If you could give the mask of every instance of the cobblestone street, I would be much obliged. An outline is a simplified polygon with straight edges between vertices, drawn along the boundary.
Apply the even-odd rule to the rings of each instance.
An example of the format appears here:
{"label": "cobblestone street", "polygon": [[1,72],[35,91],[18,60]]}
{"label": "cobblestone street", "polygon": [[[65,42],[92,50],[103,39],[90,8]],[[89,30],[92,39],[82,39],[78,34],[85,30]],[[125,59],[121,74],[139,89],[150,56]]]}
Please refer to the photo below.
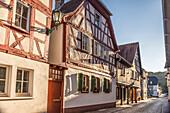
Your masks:
{"label": "cobblestone street", "polygon": [[120,106],[118,104],[116,108],[114,108],[100,109],[100,110],[89,112],[85,112],[88,113],[170,113],[170,106],[167,101],[167,97],[162,97],[160,98],[151,98],[147,100],[144,100],[132,105],[133,104],[129,105],[126,105]]}

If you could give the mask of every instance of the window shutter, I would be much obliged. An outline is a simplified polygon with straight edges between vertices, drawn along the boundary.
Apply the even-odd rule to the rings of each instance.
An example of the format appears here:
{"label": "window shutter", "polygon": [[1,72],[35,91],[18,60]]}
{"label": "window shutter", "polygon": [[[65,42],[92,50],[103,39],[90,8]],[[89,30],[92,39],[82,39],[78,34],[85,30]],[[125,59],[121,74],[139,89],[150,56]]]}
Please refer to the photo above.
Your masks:
{"label": "window shutter", "polygon": [[100,90],[98,91],[102,92],[102,79],[100,77]]}
{"label": "window shutter", "polygon": [[78,80],[78,91],[82,91],[82,80],[83,74],[81,73],[79,73]]}
{"label": "window shutter", "polygon": [[104,93],[106,90],[106,78],[104,78],[104,80],[103,91]]}
{"label": "window shutter", "polygon": [[87,76],[87,80],[86,83],[88,87],[88,92],[89,90],[89,76]]}
{"label": "window shutter", "polygon": [[97,87],[99,90],[100,92],[100,80],[101,79],[97,78]]}
{"label": "window shutter", "polygon": [[95,77],[93,76],[91,76],[91,92],[95,91],[94,90],[95,84]]}
{"label": "window shutter", "polygon": [[92,54],[94,54],[94,41],[95,40],[91,39],[91,42]]}
{"label": "window shutter", "polygon": [[110,92],[112,92],[112,80],[110,80]]}

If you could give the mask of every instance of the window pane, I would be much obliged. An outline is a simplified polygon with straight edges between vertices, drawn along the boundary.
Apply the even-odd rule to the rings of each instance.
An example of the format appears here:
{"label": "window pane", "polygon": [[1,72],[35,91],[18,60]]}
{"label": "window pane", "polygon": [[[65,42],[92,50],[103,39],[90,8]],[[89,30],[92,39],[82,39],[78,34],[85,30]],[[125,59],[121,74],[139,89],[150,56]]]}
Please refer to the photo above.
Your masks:
{"label": "window pane", "polygon": [[28,93],[28,83],[25,83],[24,81],[23,86],[23,93]]}
{"label": "window pane", "polygon": [[22,17],[22,22],[21,27],[26,30],[27,20],[23,18]]}
{"label": "window pane", "polygon": [[0,81],[0,93],[5,93],[5,81]]}
{"label": "window pane", "polygon": [[17,2],[17,6],[16,11],[17,14],[21,14],[21,9],[22,5],[21,4]]}
{"label": "window pane", "polygon": [[16,14],[15,21],[15,25],[20,27],[20,23],[21,17],[17,15]]}
{"label": "window pane", "polygon": [[24,71],[24,81],[29,81],[29,71]]}
{"label": "window pane", "polygon": [[28,8],[24,6],[23,7],[23,11],[22,16],[26,18],[27,18],[28,10]]}
{"label": "window pane", "polygon": [[6,77],[6,68],[4,67],[0,67],[0,79],[5,79]]}
{"label": "window pane", "polygon": [[21,82],[16,82],[16,93],[21,93]]}
{"label": "window pane", "polygon": [[22,80],[22,70],[17,70],[17,80]]}

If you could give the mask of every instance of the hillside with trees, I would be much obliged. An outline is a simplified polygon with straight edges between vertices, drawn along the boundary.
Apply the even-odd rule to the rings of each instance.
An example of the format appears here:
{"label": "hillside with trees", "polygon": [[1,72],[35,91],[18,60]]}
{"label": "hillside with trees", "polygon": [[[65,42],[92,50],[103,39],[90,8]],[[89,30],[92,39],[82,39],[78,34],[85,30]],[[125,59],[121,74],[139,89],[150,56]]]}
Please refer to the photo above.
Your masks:
{"label": "hillside with trees", "polygon": [[166,75],[166,72],[150,72],[149,71],[148,76],[156,76],[158,78],[160,85],[162,89],[163,94],[164,93],[167,93],[168,91],[167,84],[167,80],[165,79]]}

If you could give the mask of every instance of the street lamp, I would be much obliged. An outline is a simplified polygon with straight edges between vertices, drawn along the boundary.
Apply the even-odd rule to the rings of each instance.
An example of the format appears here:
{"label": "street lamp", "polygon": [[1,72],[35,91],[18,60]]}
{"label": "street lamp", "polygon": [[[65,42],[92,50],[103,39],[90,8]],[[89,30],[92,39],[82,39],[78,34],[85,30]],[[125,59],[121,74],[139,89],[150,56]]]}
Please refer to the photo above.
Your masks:
{"label": "street lamp", "polygon": [[62,11],[58,10],[54,10],[52,13],[52,23],[56,24],[55,25],[55,27],[50,29],[47,29],[47,34],[48,36],[51,32],[52,34],[52,31],[56,29],[57,30],[60,25],[64,14],[60,12]]}

